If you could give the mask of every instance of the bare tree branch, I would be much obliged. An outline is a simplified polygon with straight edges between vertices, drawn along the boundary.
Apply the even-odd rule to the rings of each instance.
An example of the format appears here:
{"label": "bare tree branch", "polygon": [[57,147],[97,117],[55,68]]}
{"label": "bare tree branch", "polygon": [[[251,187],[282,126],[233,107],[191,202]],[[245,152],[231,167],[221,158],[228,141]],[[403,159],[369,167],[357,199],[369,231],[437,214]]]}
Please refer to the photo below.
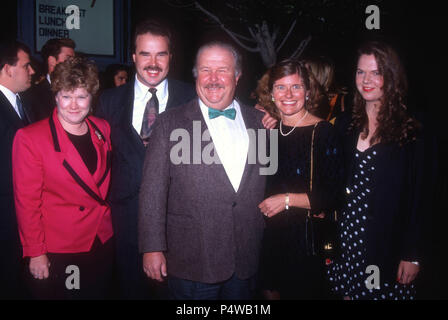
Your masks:
{"label": "bare tree branch", "polygon": [[275,43],[275,42],[279,33],[280,29],[278,26],[275,26],[272,36],[272,43],[276,44]]}
{"label": "bare tree branch", "polygon": [[293,54],[290,57],[291,59],[300,57],[303,51],[311,40],[313,38],[310,36],[309,35],[306,39],[302,40],[300,44]]}
{"label": "bare tree branch", "polygon": [[249,38],[245,36],[238,34],[230,30],[227,30],[232,33],[235,37],[240,38],[243,40],[249,41],[254,43],[258,42],[252,38]]}
{"label": "bare tree branch", "polygon": [[292,24],[289,30],[285,36],[283,40],[279,46],[277,47],[276,52],[279,52],[282,47],[285,43],[289,37],[297,22],[297,20],[295,19]]}
{"label": "bare tree branch", "polygon": [[266,66],[270,66],[276,63],[276,55],[274,43],[272,39],[272,37],[269,30],[269,27],[266,21],[263,21],[259,32],[260,38],[259,44],[260,48],[260,52],[262,56],[263,62],[264,62]]}
{"label": "bare tree branch", "polygon": [[255,33],[254,32],[251,27],[248,27],[249,32],[254,39],[256,39]]}
{"label": "bare tree branch", "polygon": [[[247,50],[251,52],[259,52],[259,50],[258,46],[254,48],[248,46],[244,44],[239,40],[234,32],[232,32],[225,27],[223,23],[219,20],[219,18],[208,11],[204,8],[196,1],[195,2],[195,6],[201,11],[214,20],[215,20],[218,25],[236,42],[242,47]],[[237,35],[240,37],[244,37],[245,36]]]}

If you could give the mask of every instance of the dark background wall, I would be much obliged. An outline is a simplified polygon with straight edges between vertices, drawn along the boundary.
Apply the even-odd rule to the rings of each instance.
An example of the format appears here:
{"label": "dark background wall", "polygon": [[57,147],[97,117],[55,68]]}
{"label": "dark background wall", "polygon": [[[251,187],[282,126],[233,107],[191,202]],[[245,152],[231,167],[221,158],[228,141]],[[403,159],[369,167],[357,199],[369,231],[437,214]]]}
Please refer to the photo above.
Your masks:
{"label": "dark background wall", "polygon": [[[448,111],[440,105],[439,95],[444,91],[441,70],[445,53],[441,46],[445,33],[443,11],[440,2],[431,0],[420,3],[409,1],[388,1],[340,0],[336,6],[331,7],[331,12],[325,11],[325,6],[305,6],[309,12],[309,17],[300,18],[289,40],[278,58],[286,57],[291,53],[300,41],[308,35],[312,34],[313,38],[303,55],[324,54],[329,56],[335,61],[338,82],[346,86],[351,86],[353,82],[354,58],[355,49],[361,39],[372,37],[380,37],[389,41],[398,48],[407,68],[410,85],[410,96],[417,109],[429,111],[446,116]],[[188,81],[193,81],[191,71],[196,51],[201,43],[210,39],[230,39],[217,25],[211,24],[205,16],[190,6],[176,6],[172,5],[186,1],[162,0],[153,1],[141,0],[131,0],[130,25],[132,33],[137,22],[145,18],[154,17],[164,20],[173,28],[175,39],[175,50],[173,63],[171,69],[171,76]],[[245,101],[265,70],[259,55],[240,49],[244,56],[244,72],[238,93]],[[17,35],[17,1],[4,1],[2,5],[2,19],[0,19],[0,39],[14,39]],[[359,3],[374,4],[378,5],[381,11],[381,30],[366,30],[365,21],[368,15],[363,11],[352,9],[356,5],[363,8]],[[221,11],[226,8],[225,1],[202,1],[207,8],[215,14],[223,18]],[[267,17],[285,29],[289,26],[290,20],[278,15]],[[241,2],[252,2],[260,13],[264,13],[262,8],[264,1],[255,1],[247,0]],[[235,31],[247,34],[247,30],[237,23],[229,26]],[[329,22],[317,24],[315,20],[321,15]],[[310,0],[296,3],[314,3]],[[128,62],[132,61],[131,57],[127,57]]]}
{"label": "dark background wall", "polygon": [[[360,40],[370,37],[380,37],[392,43],[398,48],[407,68],[410,84],[410,96],[418,109],[446,115],[446,108],[441,108],[438,93],[443,93],[440,71],[443,53],[441,45],[444,31],[443,12],[440,3],[433,1],[418,2],[410,1],[370,1],[369,4],[377,4],[381,11],[381,29],[370,31],[365,28],[365,20],[368,15],[363,12],[346,12],[352,1],[342,1],[331,14],[333,25],[326,29],[320,25],[309,23],[300,24],[300,20],[293,33],[289,45],[293,48],[289,51],[286,44],[283,56],[287,55],[305,37],[310,34],[314,37],[303,54],[311,55],[315,53],[328,55],[336,61],[338,81],[347,86],[351,85],[355,61],[354,57],[355,49]],[[132,0],[131,13],[132,24],[147,17],[156,17],[168,21],[174,28],[176,39],[176,50],[171,73],[175,77],[192,81],[191,71],[195,53],[200,43],[208,39],[229,38],[219,27],[204,24],[204,15],[187,7],[175,7],[164,1],[154,1]],[[258,55],[242,50],[244,57],[244,75],[241,81],[239,93],[245,99],[256,84],[256,80],[262,75],[265,69]],[[248,33],[236,24],[232,30]],[[206,6],[212,11],[214,6],[209,4],[214,1],[205,1]],[[216,5],[213,13],[219,15],[220,5]]]}

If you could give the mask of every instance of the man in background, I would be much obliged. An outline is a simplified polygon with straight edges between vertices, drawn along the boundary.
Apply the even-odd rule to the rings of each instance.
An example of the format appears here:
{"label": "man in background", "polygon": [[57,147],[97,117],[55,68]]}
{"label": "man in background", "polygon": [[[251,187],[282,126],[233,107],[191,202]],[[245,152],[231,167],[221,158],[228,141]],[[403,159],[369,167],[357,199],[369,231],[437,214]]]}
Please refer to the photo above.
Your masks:
{"label": "man in background", "polygon": [[18,231],[14,202],[12,178],[12,144],[16,131],[29,123],[27,112],[19,93],[23,92],[31,86],[31,76],[35,73],[30,64],[30,49],[19,41],[10,43],[0,44],[0,178],[0,250],[1,254],[0,263],[0,300],[7,299],[19,299],[24,298],[24,289],[21,281],[22,263],[22,251]]}
{"label": "man in background", "polygon": [[47,41],[41,49],[41,54],[45,69],[45,77],[41,79],[36,85],[30,88],[24,95],[25,100],[30,107],[30,111],[32,119],[32,123],[46,118],[50,116],[55,106],[55,101],[54,96],[51,90],[51,79],[50,77],[56,65],[66,60],[67,58],[75,56],[74,50],[76,46],[75,42],[71,39],[67,38],[55,38]]}

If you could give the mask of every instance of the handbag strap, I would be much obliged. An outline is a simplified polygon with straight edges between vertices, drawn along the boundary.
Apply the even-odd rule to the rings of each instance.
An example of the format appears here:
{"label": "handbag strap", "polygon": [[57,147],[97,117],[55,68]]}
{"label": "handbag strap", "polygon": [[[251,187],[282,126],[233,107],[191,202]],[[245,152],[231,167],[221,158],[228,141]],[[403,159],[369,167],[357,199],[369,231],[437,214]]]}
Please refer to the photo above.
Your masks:
{"label": "handbag strap", "polygon": [[[313,158],[314,150],[314,143],[315,129],[318,123],[316,123],[313,128],[311,140],[311,144],[310,159],[310,193],[312,192],[313,178],[313,168],[314,156]],[[308,217],[311,217],[311,212],[312,211],[308,210]]]}
{"label": "handbag strap", "polygon": [[[316,253],[314,241],[314,229],[311,217],[311,212],[310,208],[307,212],[306,221],[305,225],[306,229],[305,234],[310,235],[311,239],[311,251],[310,255],[316,255]],[[313,128],[311,140],[310,162],[310,192],[312,191],[313,173],[313,168],[314,156],[313,158],[314,150],[314,143],[315,129],[318,123],[316,123]],[[308,242],[309,241],[308,236],[306,236],[306,242]],[[308,248],[308,245],[305,246]],[[310,230],[307,229],[309,228]]]}
{"label": "handbag strap", "polygon": [[311,140],[310,165],[310,192],[312,191],[313,179],[313,162],[314,156],[313,158],[314,152],[314,143],[315,129],[318,123],[316,123],[313,128]]}

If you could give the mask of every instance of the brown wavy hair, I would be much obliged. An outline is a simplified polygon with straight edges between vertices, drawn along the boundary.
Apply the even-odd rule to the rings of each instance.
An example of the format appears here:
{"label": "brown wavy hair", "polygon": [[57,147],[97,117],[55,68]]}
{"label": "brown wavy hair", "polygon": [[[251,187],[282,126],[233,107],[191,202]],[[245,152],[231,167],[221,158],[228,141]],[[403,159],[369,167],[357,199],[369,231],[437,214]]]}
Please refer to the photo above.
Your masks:
{"label": "brown wavy hair", "polygon": [[[410,141],[415,140],[418,129],[422,126],[414,119],[408,115],[405,100],[407,89],[407,81],[404,68],[395,50],[386,43],[377,41],[371,41],[363,44],[358,50],[358,60],[363,55],[374,55],[378,66],[378,70],[383,77],[383,96],[380,101],[381,105],[377,117],[378,126],[374,134],[369,142],[371,145],[378,142],[386,143],[391,142],[397,142],[402,145]],[[361,131],[361,138],[366,139],[369,133],[368,126],[368,118],[365,107],[366,103],[359,92],[355,90],[351,129]]]}
{"label": "brown wavy hair", "polygon": [[78,88],[84,88],[93,96],[95,96],[99,89],[99,85],[98,70],[94,62],[88,60],[80,57],[72,57],[61,63],[57,64],[51,76],[51,90],[55,94],[61,90],[72,91]]}
{"label": "brown wavy hair", "polygon": [[325,93],[335,92],[335,69],[334,65],[329,58],[322,56],[314,56],[308,58],[304,60],[305,65],[308,69],[313,75],[321,86]]}
{"label": "brown wavy hair", "polygon": [[309,73],[303,61],[289,60],[284,60],[271,67],[262,77],[258,82],[258,85],[255,91],[258,98],[258,103],[265,108],[268,113],[276,119],[280,119],[280,115],[276,106],[272,99],[272,92],[274,83],[281,78],[291,75],[297,74],[301,78],[307,92],[308,100],[305,100],[305,109],[316,116],[322,117],[320,110],[321,110],[322,102],[326,102],[327,98],[323,93],[321,87],[316,80],[313,75]]}

